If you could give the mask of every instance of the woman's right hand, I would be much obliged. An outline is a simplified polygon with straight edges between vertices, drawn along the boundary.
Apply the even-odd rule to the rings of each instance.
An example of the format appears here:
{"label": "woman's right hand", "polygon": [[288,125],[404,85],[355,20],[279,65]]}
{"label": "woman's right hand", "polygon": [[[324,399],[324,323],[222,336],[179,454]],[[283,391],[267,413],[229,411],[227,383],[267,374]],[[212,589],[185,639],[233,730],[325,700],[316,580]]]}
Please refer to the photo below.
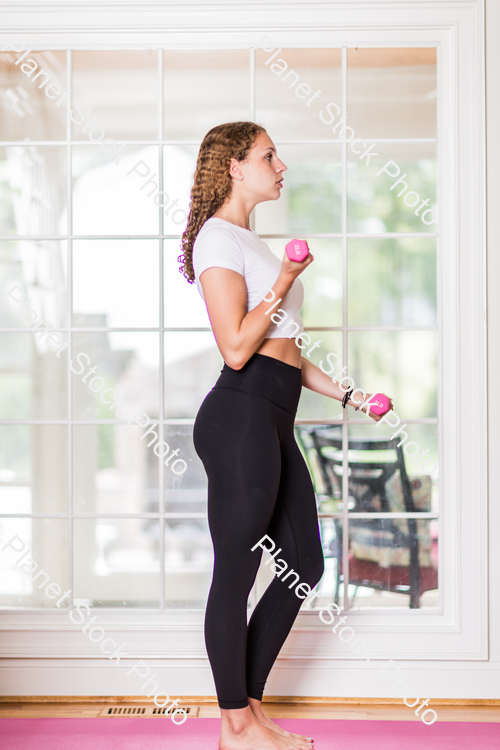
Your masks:
{"label": "woman's right hand", "polygon": [[290,260],[285,250],[285,252],[282,260],[281,273],[290,278],[291,276],[294,280],[298,276],[314,261],[314,257],[310,251],[304,260],[300,262]]}
{"label": "woman's right hand", "polygon": [[[376,422],[380,421],[388,412],[393,410],[394,408],[393,402],[391,398],[387,396],[389,400],[389,407],[386,412],[383,413],[379,415],[376,414],[370,410],[369,412],[369,416]],[[366,399],[367,400],[369,400],[373,394],[367,394]],[[364,408],[360,410],[364,411]],[[385,394],[380,394],[383,395],[387,395]]]}

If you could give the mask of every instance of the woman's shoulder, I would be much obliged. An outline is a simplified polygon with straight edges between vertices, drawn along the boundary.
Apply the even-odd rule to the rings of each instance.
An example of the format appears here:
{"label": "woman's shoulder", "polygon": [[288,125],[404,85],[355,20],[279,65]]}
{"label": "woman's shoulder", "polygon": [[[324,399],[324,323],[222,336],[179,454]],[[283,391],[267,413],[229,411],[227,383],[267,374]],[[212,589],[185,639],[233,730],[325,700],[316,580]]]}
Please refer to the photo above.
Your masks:
{"label": "woman's shoulder", "polygon": [[201,274],[202,269],[217,265],[235,270],[241,273],[245,264],[245,253],[239,237],[231,228],[229,224],[215,217],[211,217],[202,225],[193,245],[193,262],[197,275]]}
{"label": "woman's shoulder", "polygon": [[193,247],[209,245],[215,242],[218,244],[221,240],[235,244],[236,246],[240,246],[239,238],[236,233],[232,231],[229,224],[220,220],[216,217],[211,217],[204,222],[197,235]]}

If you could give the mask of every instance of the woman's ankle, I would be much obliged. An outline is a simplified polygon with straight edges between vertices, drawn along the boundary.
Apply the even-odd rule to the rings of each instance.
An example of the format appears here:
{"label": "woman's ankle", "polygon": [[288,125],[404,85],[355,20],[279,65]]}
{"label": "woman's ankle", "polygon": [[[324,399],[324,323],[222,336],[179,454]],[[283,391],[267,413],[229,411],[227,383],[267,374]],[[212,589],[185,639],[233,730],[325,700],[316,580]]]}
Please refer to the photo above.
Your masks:
{"label": "woman's ankle", "polygon": [[253,713],[259,715],[263,715],[262,705],[262,701],[257,699],[254,699],[249,697],[248,699],[249,705]]}
{"label": "woman's ankle", "polygon": [[244,731],[247,727],[255,721],[255,717],[251,708],[248,706],[241,709],[221,709],[221,717],[223,725],[229,728],[232,733],[239,734]]}

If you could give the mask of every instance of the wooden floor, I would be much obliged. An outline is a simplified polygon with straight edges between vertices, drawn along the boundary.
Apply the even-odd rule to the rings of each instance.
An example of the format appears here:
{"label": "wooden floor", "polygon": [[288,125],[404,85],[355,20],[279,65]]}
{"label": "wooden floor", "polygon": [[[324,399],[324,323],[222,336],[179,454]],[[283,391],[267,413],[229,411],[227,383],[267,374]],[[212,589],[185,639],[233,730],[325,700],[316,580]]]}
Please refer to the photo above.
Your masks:
{"label": "wooden floor", "polygon": [[[296,703],[291,702],[281,703],[266,702],[263,708],[270,718],[292,718],[419,721],[419,717],[415,716],[414,711],[403,704],[351,703],[330,702],[322,703],[316,699],[311,703],[304,702]],[[25,702],[19,699],[9,704],[9,698],[3,697],[0,704],[0,717],[35,718],[45,717],[66,718],[97,718],[106,705],[152,706],[151,702],[146,702],[135,700],[126,702],[122,699],[115,702],[101,698],[89,699],[68,698],[67,704],[59,698],[57,702],[50,703],[50,697],[42,698],[38,703],[33,696]],[[500,701],[495,701],[496,705],[481,705],[480,700],[474,705],[453,705],[453,700],[443,704],[431,701],[428,708],[434,708],[438,716],[437,721],[500,722]],[[198,718],[218,718],[220,714],[217,704],[183,699],[180,705],[199,706]]]}

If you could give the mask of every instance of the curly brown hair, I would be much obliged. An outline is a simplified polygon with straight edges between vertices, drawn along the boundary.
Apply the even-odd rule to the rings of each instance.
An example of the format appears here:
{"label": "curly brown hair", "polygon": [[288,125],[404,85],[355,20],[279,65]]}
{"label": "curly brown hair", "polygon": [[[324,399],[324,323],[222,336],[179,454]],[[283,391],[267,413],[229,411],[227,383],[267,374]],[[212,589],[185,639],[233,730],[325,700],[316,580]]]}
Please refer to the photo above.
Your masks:
{"label": "curly brown hair", "polygon": [[229,169],[231,157],[241,162],[246,158],[260,132],[266,132],[263,127],[253,122],[237,121],[216,126],[205,135],[199,150],[191,195],[187,227],[182,236],[182,253],[177,260],[181,264],[179,271],[185,276],[189,283],[194,283],[195,277],[192,261],[193,245],[202,226],[222,205],[231,192],[232,187]]}

